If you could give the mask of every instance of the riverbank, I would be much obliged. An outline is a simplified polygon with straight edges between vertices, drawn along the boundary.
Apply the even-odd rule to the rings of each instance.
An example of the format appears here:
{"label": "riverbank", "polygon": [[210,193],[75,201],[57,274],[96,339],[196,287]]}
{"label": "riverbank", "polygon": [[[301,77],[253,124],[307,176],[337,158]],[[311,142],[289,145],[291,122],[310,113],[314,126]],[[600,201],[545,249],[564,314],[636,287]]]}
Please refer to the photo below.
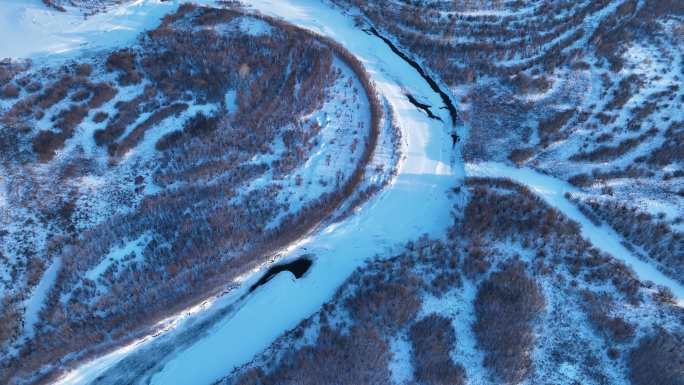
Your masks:
{"label": "riverbank", "polygon": [[[306,275],[297,280],[291,280],[286,273],[277,275],[221,320],[206,329],[200,338],[163,359],[152,363],[154,368],[135,380],[161,384],[208,383],[219,378],[232,367],[244,363],[284,331],[309,315],[332,296],[338,286],[365,260],[423,232],[442,234],[450,222],[449,201],[446,192],[464,176],[461,161],[451,162],[453,152],[459,153],[459,149],[452,150],[448,130],[443,123],[428,118],[407,100],[401,89],[409,89],[414,96],[433,104],[439,104],[441,99],[415,70],[403,60],[399,60],[381,40],[356,28],[351,19],[326,5],[310,1],[276,2],[253,2],[254,9],[266,15],[283,17],[284,21],[306,28],[334,40],[350,51],[367,70],[378,91],[387,101],[395,112],[403,140],[401,151],[404,155],[394,181],[341,223],[327,225],[288,251],[285,258],[311,252],[317,259]],[[98,376],[102,384],[113,382],[127,370],[108,361],[97,370],[90,370],[88,376],[80,376],[78,367],[64,384],[87,383]],[[235,349],[226,349],[226,340],[235,345]],[[125,356],[133,358],[136,352],[127,352]],[[326,26],[320,25],[317,20],[326,20]]]}

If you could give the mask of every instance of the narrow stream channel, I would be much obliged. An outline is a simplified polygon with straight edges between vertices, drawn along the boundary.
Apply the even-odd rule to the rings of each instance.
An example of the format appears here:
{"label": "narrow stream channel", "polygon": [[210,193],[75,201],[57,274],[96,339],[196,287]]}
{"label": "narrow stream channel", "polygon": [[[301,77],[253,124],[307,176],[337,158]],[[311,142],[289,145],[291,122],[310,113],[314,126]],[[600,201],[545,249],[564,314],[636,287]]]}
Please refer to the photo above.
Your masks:
{"label": "narrow stream channel", "polygon": [[426,113],[429,118],[441,121],[443,120],[438,116],[434,115],[430,109],[430,105],[419,102],[414,96],[409,93],[405,94],[409,101],[411,103],[418,108],[422,110]]}
{"label": "narrow stream channel", "polygon": [[413,60],[392,43],[392,41],[380,34],[375,27],[370,26],[370,28],[363,30],[374,35],[381,39],[394,53],[405,61],[415,69],[423,79],[427,82],[434,92],[436,92],[441,98],[451,117],[452,125],[456,125],[458,117],[458,113],[448,94],[441,89],[435,80],[430,77],[427,73],[417,62]]}

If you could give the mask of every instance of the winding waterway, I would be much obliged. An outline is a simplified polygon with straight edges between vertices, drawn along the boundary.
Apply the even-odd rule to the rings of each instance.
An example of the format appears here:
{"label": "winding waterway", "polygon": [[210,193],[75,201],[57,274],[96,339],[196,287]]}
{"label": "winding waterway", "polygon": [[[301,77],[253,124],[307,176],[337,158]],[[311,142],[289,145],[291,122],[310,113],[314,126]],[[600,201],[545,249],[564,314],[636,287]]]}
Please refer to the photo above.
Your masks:
{"label": "winding waterway", "polygon": [[[365,31],[355,26],[351,17],[318,0],[245,0],[255,9],[267,15],[281,17],[291,23],[324,35],[338,42],[363,62],[379,92],[393,109],[403,139],[401,148],[403,159],[393,182],[345,220],[322,229],[307,239],[284,252],[289,261],[308,253],[315,255],[315,261],[297,278],[300,269],[293,271],[283,265],[259,277],[251,277],[232,292],[212,304],[195,311],[193,315],[156,338],[128,346],[79,366],[57,383],[62,384],[122,384],[195,385],[211,384],[252,359],[281,335],[318,310],[354,271],[375,255],[391,255],[397,246],[424,233],[440,236],[450,224],[453,201],[446,192],[462,181],[466,174],[457,140],[449,137],[456,127],[457,111],[448,94],[414,61],[372,27]],[[527,185],[567,215],[581,223],[584,235],[601,248],[635,264],[622,250],[613,233],[593,227],[577,210],[561,199],[564,186],[523,171],[495,165],[469,165],[471,175],[503,177],[507,176]],[[640,269],[642,276],[673,287],[658,271]],[[429,107],[444,103],[449,116],[428,115],[443,113],[441,108],[433,112]],[[426,110],[408,100],[407,93],[422,105]],[[683,292],[680,286],[674,286],[678,295]],[[447,127],[443,120],[450,120],[452,127]]]}
{"label": "winding waterway", "polygon": [[[402,134],[402,157],[395,180],[343,221],[321,229],[299,244],[291,247],[283,254],[291,261],[304,254],[315,254],[315,262],[297,279],[297,272],[281,267],[260,277],[251,277],[229,294],[197,310],[161,334],[135,343],[76,367],[60,380],[58,384],[140,384],[183,385],[210,384],[251,359],[266,348],[278,337],[318,310],[356,268],[375,255],[387,255],[405,242],[425,233],[441,236],[450,225],[452,203],[447,192],[463,180],[465,174],[459,146],[451,146],[454,127],[443,123],[448,120],[455,124],[457,115],[450,98],[424,70],[379,34],[369,34],[355,26],[352,17],[318,0],[246,0],[254,9],[331,38],[341,44],[363,63],[376,86],[378,92],[392,108],[398,126]],[[433,110],[427,115],[408,100],[406,92],[426,106],[446,105],[449,115],[442,109]]]}

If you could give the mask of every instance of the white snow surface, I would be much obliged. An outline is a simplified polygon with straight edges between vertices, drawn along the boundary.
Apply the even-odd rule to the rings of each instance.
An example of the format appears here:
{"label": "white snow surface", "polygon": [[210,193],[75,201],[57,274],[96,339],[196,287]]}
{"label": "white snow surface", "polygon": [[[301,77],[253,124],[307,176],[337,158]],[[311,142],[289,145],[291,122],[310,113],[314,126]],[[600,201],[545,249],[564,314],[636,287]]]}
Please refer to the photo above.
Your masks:
{"label": "white snow surface", "polygon": [[136,239],[131,240],[126,242],[122,245],[112,248],[107,256],[104,257],[99,264],[87,271],[85,275],[88,279],[95,281],[113,264],[118,263],[127,256],[133,253],[138,258],[142,248],[144,247],[149,240],[149,236],[146,234]]}
{"label": "white snow surface", "polygon": [[176,9],[178,1],[144,0],[134,0],[85,18],[82,13],[71,9],[67,12],[61,12],[47,7],[39,0],[2,0],[0,7],[0,58],[28,58],[37,59],[56,54],[80,53],[85,49],[103,49],[127,43],[134,40],[141,30],[154,27],[163,15]]}
{"label": "white snow surface", "polygon": [[[0,175],[0,209],[4,208],[7,204],[7,190],[5,177],[2,175]],[[0,220],[2,220],[1,216]]]}
{"label": "white snow surface", "polygon": [[209,384],[248,361],[282,334],[319,309],[353,271],[367,259],[391,246],[425,233],[442,234],[450,222],[450,204],[445,191],[464,176],[462,167],[453,167],[448,163],[452,152],[449,135],[442,123],[429,120],[405,98],[402,88],[407,88],[435,105],[440,105],[439,98],[409,64],[396,57],[382,41],[354,27],[352,20],[324,4],[307,0],[269,1],[269,0],[247,1],[262,13],[283,17],[288,21],[330,37],[342,44],[363,62],[375,82],[379,92],[386,97],[394,109],[407,144],[402,149],[406,157],[399,166],[398,176],[389,187],[346,221],[331,226],[312,236],[297,247],[317,256],[316,261],[305,277],[295,281],[284,273],[256,292],[254,296],[229,318],[220,323],[205,337],[170,360],[163,369],[151,378],[151,384]]}
{"label": "white snow surface", "polygon": [[[407,63],[399,59],[379,40],[355,27],[351,18],[320,2],[312,0],[246,0],[256,9],[325,35],[341,43],[363,62],[380,92],[393,107],[403,135],[402,146],[403,157],[396,178],[388,187],[343,222],[328,226],[288,249],[284,258],[297,256],[305,251],[316,256],[315,263],[305,277],[295,281],[288,273],[278,275],[191,346],[181,351],[150,379],[150,384],[209,384],[248,361],[282,334],[319,309],[324,302],[331,298],[339,285],[368,258],[423,233],[441,235],[450,223],[450,202],[445,192],[465,177],[463,165],[449,161],[452,157],[451,138],[442,123],[429,119],[406,100],[403,89],[410,89],[415,96],[434,105],[441,105],[439,98]],[[56,54],[81,54],[86,50],[108,48],[132,42],[140,31],[156,26],[161,16],[174,10],[180,1],[138,0],[114,7],[85,19],[79,13],[61,13],[45,8],[39,0],[3,0],[0,9],[0,57],[41,59]],[[497,163],[467,164],[468,176],[507,177],[524,184],[550,204],[581,225],[583,235],[597,247],[624,261],[634,269],[639,277],[670,288],[681,303],[684,296],[684,288],[632,254],[620,242],[620,237],[607,226],[594,226],[563,194],[576,190],[569,184],[527,168],[519,169]],[[148,337],[84,364],[56,382],[60,384],[88,384],[142,344],[151,341]],[[204,313],[235,300],[235,295],[228,295],[213,303],[203,303],[164,323],[168,329],[179,329],[198,320]],[[27,314],[37,315],[44,300],[40,295],[51,285],[59,266],[56,260],[48,269],[27,304]],[[196,2],[214,3],[208,0]]]}
{"label": "white snow surface", "polygon": [[582,236],[587,239],[597,248],[621,260],[633,269],[640,280],[653,282],[671,289],[680,306],[684,306],[684,287],[658,270],[652,265],[640,259],[623,246],[621,237],[611,228],[606,224],[597,226],[584,216],[574,204],[564,197],[565,193],[575,193],[580,191],[568,183],[548,175],[540,173],[530,168],[518,168],[495,162],[485,162],[481,163],[469,163],[465,165],[467,175],[475,177],[486,177],[507,178],[524,185],[569,218],[579,223],[582,230]]}
{"label": "white snow surface", "polygon": [[[411,89],[413,94],[434,105],[442,105],[439,97],[410,65],[394,55],[381,40],[365,33],[354,26],[353,20],[327,5],[312,0],[294,0],[280,1],[247,1],[263,13],[284,18],[288,21],[330,37],[344,45],[364,63],[378,90],[394,109],[403,137],[401,150],[404,156],[398,168],[398,175],[390,185],[344,221],[320,230],[287,250],[284,257],[292,257],[306,252],[316,255],[315,263],[303,278],[296,280],[286,273],[278,276],[252,294],[248,300],[226,318],[216,324],[198,341],[169,360],[163,368],[150,379],[150,384],[209,384],[248,361],[282,334],[319,309],[354,270],[370,257],[424,233],[442,235],[451,222],[451,205],[446,191],[465,177],[462,164],[451,165],[450,159],[460,158],[460,154],[453,155],[448,128],[438,121],[430,120],[406,100],[403,90]],[[85,364],[60,379],[57,384],[87,384],[150,338],[134,343]],[[181,316],[171,322],[177,329],[194,323],[203,312],[196,309],[197,315]],[[440,110],[444,121],[449,121],[446,111]],[[218,306],[229,301],[222,299],[213,305]]]}
{"label": "white snow surface", "polygon": [[410,342],[405,334],[402,334],[391,340],[389,345],[391,354],[391,359],[388,365],[393,383],[398,384],[408,384],[410,380],[414,377],[413,368],[411,364],[412,351]]}
{"label": "white snow surface", "polygon": [[24,335],[28,337],[33,336],[33,327],[39,318],[39,314],[44,304],[47,294],[52,287],[59,271],[61,264],[61,259],[55,259],[45,271],[42,276],[39,282],[33,290],[31,294],[24,303],[25,311],[24,323],[25,321]]}

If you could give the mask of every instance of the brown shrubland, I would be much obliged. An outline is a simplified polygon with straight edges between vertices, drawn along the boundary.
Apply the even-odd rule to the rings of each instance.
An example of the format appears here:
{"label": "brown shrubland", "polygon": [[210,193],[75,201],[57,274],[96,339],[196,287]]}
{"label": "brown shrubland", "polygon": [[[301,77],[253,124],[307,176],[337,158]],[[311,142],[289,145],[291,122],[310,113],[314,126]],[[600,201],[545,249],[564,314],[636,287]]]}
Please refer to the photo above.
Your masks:
{"label": "brown shrubland", "polygon": [[513,384],[518,383],[526,377],[532,369],[532,351],[534,344],[533,323],[535,319],[544,308],[544,298],[537,284],[524,271],[522,266],[512,264],[501,271],[493,273],[479,288],[475,302],[477,321],[473,328],[477,337],[478,344],[485,350],[485,366],[491,368],[496,375],[504,382]]}
{"label": "brown shrubland", "polygon": [[455,348],[456,338],[450,319],[436,314],[430,314],[411,326],[409,333],[413,349],[413,365],[416,379],[419,383],[427,385],[460,385],[465,383],[465,370],[461,365],[455,364],[451,358],[450,353]]}
{"label": "brown shrubland", "polygon": [[[17,117],[69,103],[55,117],[55,130],[39,132],[32,141],[40,160],[49,161],[92,110],[94,121],[106,124],[94,133],[96,144],[107,148],[114,161],[141,143],[150,129],[157,129],[164,120],[183,113],[190,103],[216,103],[221,107],[213,112],[191,116],[179,130],[170,132],[156,143],[158,166],[149,176],[162,187],[177,181],[176,188],[141,198],[132,212],[114,215],[79,234],[79,241],[50,255],[61,255],[62,267],[37,324],[35,337],[22,346],[17,360],[10,360],[0,379],[25,378],[44,365],[76,351],[87,356],[144,331],[158,319],[211,294],[230,277],[255,265],[263,256],[300,236],[334,210],[361,182],[366,164],[373,152],[383,111],[361,63],[337,44],[280,22],[262,18],[275,27],[272,34],[248,38],[238,35],[221,35],[211,28],[191,30],[185,24],[210,26],[244,16],[237,12],[182,5],[176,14],[165,17],[159,28],[146,34],[137,47],[114,52],[106,60],[107,70],[117,73],[119,86],[139,84],[145,79],[145,86],[140,94],[114,103],[112,115],[98,110],[117,95],[116,85],[105,83],[94,84],[84,79],[96,70],[80,66],[46,85],[40,94],[17,104],[11,114]],[[239,185],[266,172],[269,164],[246,164],[256,155],[270,152],[269,146],[287,125],[301,131],[286,135],[288,148],[302,153],[294,162],[302,163],[318,129],[312,124],[300,124],[300,118],[319,108],[325,99],[329,85],[339,76],[333,65],[333,57],[341,58],[359,77],[370,105],[371,125],[365,140],[359,161],[334,190],[308,202],[299,210],[286,214],[270,229],[267,224],[290,207],[276,199],[279,186],[275,183],[239,196]],[[137,238],[154,228],[152,236],[138,252],[142,262],[112,264],[97,282],[83,279],[83,274],[97,264],[118,242]],[[227,112],[221,98],[229,90],[237,90],[237,111]],[[406,316],[387,308],[387,318]],[[252,70],[241,75],[238,70],[245,64]],[[290,164],[279,172],[290,172]]]}
{"label": "brown shrubland", "polygon": [[637,346],[629,353],[628,361],[629,367],[629,377],[633,385],[680,385],[684,384],[684,342],[681,335],[658,328],[650,335],[640,339]]}

